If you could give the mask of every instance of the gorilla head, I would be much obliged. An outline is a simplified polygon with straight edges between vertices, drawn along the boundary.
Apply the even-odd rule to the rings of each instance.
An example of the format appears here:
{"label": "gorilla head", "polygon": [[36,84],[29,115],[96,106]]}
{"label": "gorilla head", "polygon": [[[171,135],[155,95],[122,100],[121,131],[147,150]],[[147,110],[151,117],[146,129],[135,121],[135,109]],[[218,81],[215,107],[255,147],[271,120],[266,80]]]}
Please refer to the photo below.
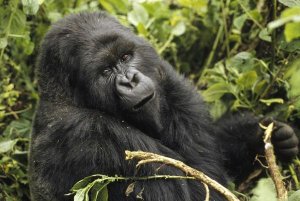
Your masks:
{"label": "gorilla head", "polygon": [[[40,49],[49,53],[41,55],[52,55],[48,58],[40,58],[43,68],[40,77],[43,77],[43,71],[46,71],[45,75],[52,71],[53,77],[44,76],[44,79],[40,79],[41,92],[50,98],[60,98],[79,107],[98,109],[112,115],[120,115],[120,111],[125,120],[138,123],[143,130],[154,131],[160,131],[161,127],[160,110],[162,106],[160,84],[163,80],[163,72],[161,68],[161,61],[153,48],[147,42],[133,34],[129,29],[121,25],[113,18],[104,13],[98,13],[94,15],[84,13],[79,17],[70,16],[54,25],[52,29],[47,35],[45,39],[49,41],[46,46]],[[50,82],[57,90],[53,91],[56,95],[51,95],[52,90],[48,90]],[[61,91],[61,96],[57,97],[57,91]],[[58,74],[65,76],[57,77]],[[58,69],[59,65],[63,69]],[[66,24],[69,26],[61,26]]]}

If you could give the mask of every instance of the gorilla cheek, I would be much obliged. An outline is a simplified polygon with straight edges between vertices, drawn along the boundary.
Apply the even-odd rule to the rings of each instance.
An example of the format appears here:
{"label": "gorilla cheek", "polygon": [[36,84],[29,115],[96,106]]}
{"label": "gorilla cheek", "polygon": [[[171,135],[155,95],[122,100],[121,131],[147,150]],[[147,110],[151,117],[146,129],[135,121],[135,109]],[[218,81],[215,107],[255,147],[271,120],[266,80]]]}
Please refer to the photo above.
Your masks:
{"label": "gorilla cheek", "polygon": [[117,75],[117,76],[115,80],[115,85],[116,91],[120,99],[121,103],[121,105],[125,107],[125,109],[136,111],[140,110],[143,106],[155,98],[155,86],[153,81],[147,76],[146,76],[139,71],[135,69],[132,68],[127,71],[125,75],[121,74]]}

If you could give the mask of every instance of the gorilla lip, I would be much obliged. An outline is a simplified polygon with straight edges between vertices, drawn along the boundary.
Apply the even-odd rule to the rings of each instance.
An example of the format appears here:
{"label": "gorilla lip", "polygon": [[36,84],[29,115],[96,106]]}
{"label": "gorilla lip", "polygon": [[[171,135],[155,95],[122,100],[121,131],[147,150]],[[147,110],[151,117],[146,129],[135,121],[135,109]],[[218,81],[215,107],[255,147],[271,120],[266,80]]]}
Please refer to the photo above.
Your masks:
{"label": "gorilla lip", "polygon": [[154,97],[155,93],[150,94],[149,96],[147,96],[138,103],[137,104],[133,106],[133,110],[138,110],[139,109],[148,102]]}

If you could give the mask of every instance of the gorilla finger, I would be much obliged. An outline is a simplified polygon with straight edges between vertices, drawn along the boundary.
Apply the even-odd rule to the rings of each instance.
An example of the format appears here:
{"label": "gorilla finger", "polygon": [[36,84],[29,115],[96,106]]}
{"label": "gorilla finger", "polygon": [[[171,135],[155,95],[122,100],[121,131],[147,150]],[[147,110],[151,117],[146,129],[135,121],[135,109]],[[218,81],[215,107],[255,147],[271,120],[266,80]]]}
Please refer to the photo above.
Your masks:
{"label": "gorilla finger", "polygon": [[278,122],[277,124],[276,122],[277,129],[274,131],[273,140],[277,141],[280,140],[284,140],[289,138],[294,135],[295,135],[295,133],[293,129],[288,125],[280,122]]}
{"label": "gorilla finger", "polygon": [[267,126],[271,123],[275,121],[274,120],[272,117],[267,117],[263,119],[259,122],[263,125],[266,126]]}
{"label": "gorilla finger", "polygon": [[291,138],[281,141],[276,141],[272,143],[274,144],[276,148],[290,148],[297,147],[299,142],[297,137],[296,136],[292,136]]}
{"label": "gorilla finger", "polygon": [[293,147],[295,148],[283,149],[278,150],[278,154],[282,157],[285,157],[290,158],[296,156],[298,153],[299,152],[298,147]]}

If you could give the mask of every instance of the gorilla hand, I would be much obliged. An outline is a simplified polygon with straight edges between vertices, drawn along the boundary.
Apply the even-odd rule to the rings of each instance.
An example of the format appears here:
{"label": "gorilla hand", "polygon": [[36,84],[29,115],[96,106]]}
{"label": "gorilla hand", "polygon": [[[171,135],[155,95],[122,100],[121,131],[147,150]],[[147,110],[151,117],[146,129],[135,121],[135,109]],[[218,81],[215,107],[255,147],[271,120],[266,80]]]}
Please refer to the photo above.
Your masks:
{"label": "gorilla hand", "polygon": [[275,149],[276,154],[280,159],[284,161],[288,161],[295,157],[298,154],[299,150],[298,146],[299,142],[298,138],[295,133],[292,127],[285,123],[277,121],[270,119],[266,119],[262,121],[262,125],[267,125],[272,122],[274,122],[274,128],[272,136],[272,143]]}

